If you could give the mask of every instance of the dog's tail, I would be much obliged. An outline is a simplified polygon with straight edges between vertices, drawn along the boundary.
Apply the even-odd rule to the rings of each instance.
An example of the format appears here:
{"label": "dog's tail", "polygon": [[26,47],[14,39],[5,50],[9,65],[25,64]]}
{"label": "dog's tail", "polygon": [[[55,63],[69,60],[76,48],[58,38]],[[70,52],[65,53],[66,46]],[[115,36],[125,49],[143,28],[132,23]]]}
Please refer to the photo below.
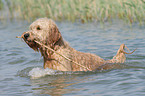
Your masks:
{"label": "dog's tail", "polygon": [[[114,58],[110,60],[107,60],[107,63],[124,63],[126,59],[125,53],[126,54],[132,54],[136,49],[131,52],[130,51],[125,44],[121,44],[120,47],[117,52],[116,56],[112,57]],[[125,48],[130,52],[128,53],[124,51]]]}

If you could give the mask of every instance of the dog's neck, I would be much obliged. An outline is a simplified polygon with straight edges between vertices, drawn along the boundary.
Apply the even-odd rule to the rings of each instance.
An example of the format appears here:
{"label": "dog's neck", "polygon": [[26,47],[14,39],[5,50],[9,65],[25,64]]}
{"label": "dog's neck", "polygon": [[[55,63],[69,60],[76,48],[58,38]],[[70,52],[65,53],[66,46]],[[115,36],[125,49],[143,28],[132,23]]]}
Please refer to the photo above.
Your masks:
{"label": "dog's neck", "polygon": [[[52,62],[56,60],[55,59],[53,55],[55,53],[46,48],[42,47],[41,46],[40,50],[42,57],[43,55],[44,63],[44,70],[45,68],[49,68],[53,69],[53,65]],[[56,51],[60,49],[60,48],[63,49],[67,47],[68,45],[66,41],[65,41],[61,38],[53,45],[55,46],[46,45]]]}
{"label": "dog's neck", "polygon": [[[65,48],[65,44],[66,45],[61,37],[58,41],[52,44],[48,44],[48,46],[46,43],[46,47],[47,46],[55,51],[59,50],[58,49],[63,47],[64,48]],[[52,56],[54,52],[53,52],[47,48],[46,48],[42,46],[43,47],[39,46],[41,47],[39,48],[42,56],[46,59],[46,58],[50,58],[51,56],[51,54]]]}
{"label": "dog's neck", "polygon": [[57,40],[59,41],[57,41],[53,44],[52,49],[56,50],[54,51],[58,50],[58,48],[62,47],[66,47],[65,44],[65,42],[62,38],[62,37]]}

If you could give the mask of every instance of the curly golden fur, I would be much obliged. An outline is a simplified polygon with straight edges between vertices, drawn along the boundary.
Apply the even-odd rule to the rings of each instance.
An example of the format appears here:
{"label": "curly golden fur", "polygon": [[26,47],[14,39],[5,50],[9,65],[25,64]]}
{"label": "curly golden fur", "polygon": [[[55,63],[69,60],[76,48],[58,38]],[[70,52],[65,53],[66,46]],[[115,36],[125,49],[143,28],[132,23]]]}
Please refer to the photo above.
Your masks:
{"label": "curly golden fur", "polygon": [[69,44],[65,41],[63,40],[62,36],[53,20],[45,18],[41,18],[37,20],[30,25],[30,30],[26,32],[23,33],[21,37],[24,39],[24,40],[29,46],[30,47],[36,51],[40,51],[44,59],[44,68],[50,68],[55,70],[66,71],[87,71],[87,69],[83,68],[82,67],[77,65],[72,62],[65,59],[59,55],[54,52],[51,51],[43,46],[40,45],[35,42],[35,40],[40,42],[45,45],[51,48],[57,52],[71,59],[71,60],[83,65],[84,66],[90,69],[91,69],[91,71],[95,70],[101,66],[105,64],[112,63],[124,63],[126,59],[125,54],[124,52],[119,50],[123,50],[125,49],[121,47],[126,45],[123,44],[121,45],[116,56],[113,59],[105,61],[105,60],[95,54],[87,53],[80,52],[69,46]]}

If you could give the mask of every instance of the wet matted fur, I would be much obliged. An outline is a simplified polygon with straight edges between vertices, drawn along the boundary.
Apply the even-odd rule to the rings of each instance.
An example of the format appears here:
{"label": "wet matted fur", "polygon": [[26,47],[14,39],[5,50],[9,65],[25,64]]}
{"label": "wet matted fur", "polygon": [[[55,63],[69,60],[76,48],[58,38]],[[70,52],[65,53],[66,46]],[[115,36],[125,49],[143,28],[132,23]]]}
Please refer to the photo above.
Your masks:
{"label": "wet matted fur", "polygon": [[[69,46],[69,45],[63,38],[58,28],[54,22],[53,20],[45,18],[40,18],[32,23],[30,26],[29,31],[23,33],[21,37],[24,39],[24,40],[29,46],[30,47],[36,51],[40,51],[43,57],[44,61],[44,68],[50,68],[55,70],[66,71],[87,71],[87,69],[77,65],[70,61],[66,59],[52,51],[45,47],[35,42],[36,41],[38,41],[43,44],[51,48],[57,52],[67,57],[73,61],[74,61],[86,67],[92,71],[97,70],[101,66],[105,64],[114,63],[124,63],[126,59],[125,54],[127,54],[124,50],[125,46],[123,43],[118,50],[117,55],[112,58],[114,59],[109,60],[105,60],[95,54],[87,53],[80,52]],[[133,50],[132,54],[134,52]]]}

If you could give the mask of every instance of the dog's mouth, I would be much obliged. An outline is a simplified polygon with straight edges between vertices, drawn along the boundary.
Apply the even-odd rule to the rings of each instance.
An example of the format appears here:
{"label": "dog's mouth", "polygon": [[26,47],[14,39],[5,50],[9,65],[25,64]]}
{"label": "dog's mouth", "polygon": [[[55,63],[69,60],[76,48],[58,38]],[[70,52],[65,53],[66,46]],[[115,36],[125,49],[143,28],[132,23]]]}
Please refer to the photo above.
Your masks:
{"label": "dog's mouth", "polygon": [[35,39],[29,34],[31,33],[28,33],[24,32],[21,37],[27,44],[27,45],[35,51],[38,51],[39,46],[38,45],[35,41]]}
{"label": "dog's mouth", "polygon": [[27,43],[29,47],[33,49],[34,51],[38,51],[38,44],[33,40],[34,41],[30,41],[26,40],[25,42]]}

